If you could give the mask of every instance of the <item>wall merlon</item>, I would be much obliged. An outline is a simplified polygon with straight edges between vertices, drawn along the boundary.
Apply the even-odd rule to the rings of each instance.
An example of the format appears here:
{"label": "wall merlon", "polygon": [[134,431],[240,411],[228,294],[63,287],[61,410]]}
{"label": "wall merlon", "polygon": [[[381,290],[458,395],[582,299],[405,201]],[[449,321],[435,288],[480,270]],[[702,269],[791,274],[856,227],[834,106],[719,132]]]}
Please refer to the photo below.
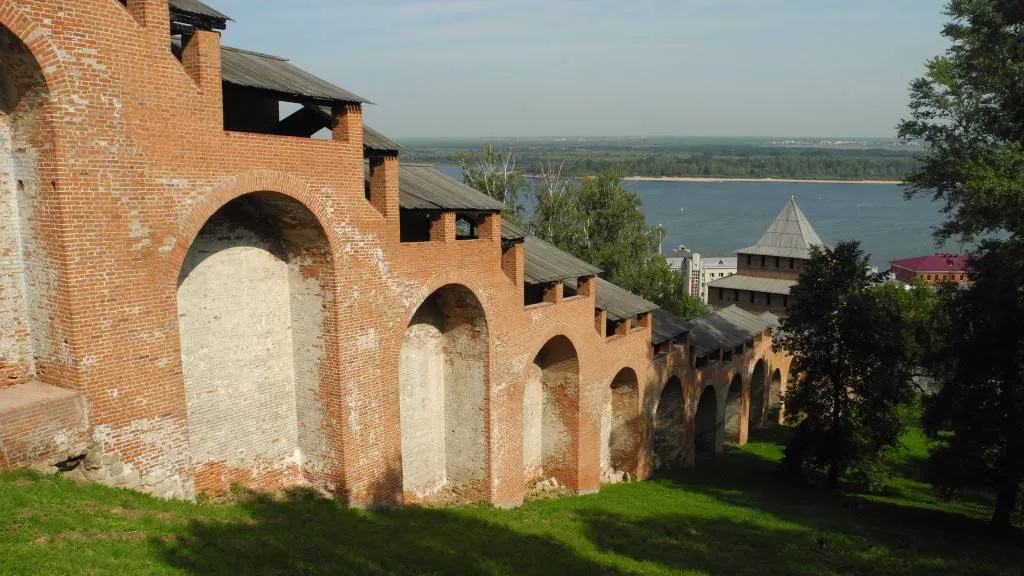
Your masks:
{"label": "wall merlon", "polygon": [[[214,130],[223,130],[223,94],[221,70],[220,32],[197,29],[182,48],[182,64],[188,74],[199,88],[202,98],[204,116],[206,121],[211,123]],[[150,2],[155,0],[146,0]]]}
{"label": "wall merlon", "polygon": [[170,31],[169,2],[162,0],[126,0],[127,8],[141,26],[146,28],[148,35],[157,43],[162,46],[170,46]]}

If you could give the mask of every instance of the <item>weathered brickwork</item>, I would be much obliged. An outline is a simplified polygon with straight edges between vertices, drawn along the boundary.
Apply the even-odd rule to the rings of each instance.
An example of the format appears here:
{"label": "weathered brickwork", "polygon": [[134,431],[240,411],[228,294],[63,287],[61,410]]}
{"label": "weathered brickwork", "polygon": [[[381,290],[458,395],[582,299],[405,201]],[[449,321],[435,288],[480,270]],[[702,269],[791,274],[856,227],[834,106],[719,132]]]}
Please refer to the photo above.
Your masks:
{"label": "weathered brickwork", "polygon": [[[697,370],[685,339],[656,357],[649,319],[606,336],[592,284],[583,283],[572,298],[555,289],[545,303],[524,308],[524,246],[502,247],[500,215],[492,213],[480,226],[478,239],[457,240],[453,212],[439,216],[430,242],[400,243],[397,159],[383,159],[367,200],[361,110],[358,105],[335,106],[332,141],[225,130],[218,33],[198,30],[177,59],[169,49],[167,1],[153,0],[0,0],[0,297],[0,466],[48,466],[78,458],[88,478],[169,497],[188,498],[238,482],[268,489],[303,481],[358,506],[437,499],[487,501],[503,507],[518,505],[535,477],[553,478],[578,494],[598,491],[603,479],[646,478],[655,468],[655,416],[673,401],[678,425],[671,429],[680,463],[693,463],[698,403],[705,388],[715,390],[715,450],[723,443],[727,388],[735,374],[743,381],[736,441],[745,442],[751,404],[765,412],[785,384],[789,360],[772,352],[768,333],[735,357]],[[754,364],[764,358],[768,375],[780,370],[779,386],[761,386],[763,402],[749,401]],[[661,394],[673,376],[680,382],[679,395]]]}

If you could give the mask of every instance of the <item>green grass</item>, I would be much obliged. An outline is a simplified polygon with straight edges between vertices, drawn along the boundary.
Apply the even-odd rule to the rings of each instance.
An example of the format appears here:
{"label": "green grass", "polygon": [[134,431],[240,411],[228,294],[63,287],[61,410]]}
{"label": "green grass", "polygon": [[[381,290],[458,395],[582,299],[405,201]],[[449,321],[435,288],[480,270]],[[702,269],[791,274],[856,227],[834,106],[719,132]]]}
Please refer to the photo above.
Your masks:
{"label": "green grass", "polygon": [[994,541],[986,532],[987,503],[979,499],[945,502],[917,479],[926,451],[924,439],[912,433],[894,463],[898,473],[880,494],[867,497],[831,494],[786,482],[774,472],[781,447],[769,441],[755,442],[678,475],[641,483],[606,487],[599,495],[533,502],[510,512],[477,506],[445,510],[416,508],[372,512],[349,510],[305,493],[283,499],[253,496],[238,504],[220,506],[158,501],[139,494],[21,472],[0,474],[0,574],[348,574],[352,573],[651,574],[971,574],[1024,574],[1024,539]]}

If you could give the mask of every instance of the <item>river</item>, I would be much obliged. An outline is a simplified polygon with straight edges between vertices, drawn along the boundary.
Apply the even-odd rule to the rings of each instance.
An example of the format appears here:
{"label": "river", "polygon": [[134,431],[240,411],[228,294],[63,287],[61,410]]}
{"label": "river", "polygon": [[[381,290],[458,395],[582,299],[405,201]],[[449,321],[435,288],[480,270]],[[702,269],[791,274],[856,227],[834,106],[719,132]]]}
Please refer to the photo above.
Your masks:
{"label": "river", "polygon": [[[886,270],[890,260],[927,254],[937,251],[931,235],[932,230],[942,219],[939,205],[926,196],[904,201],[902,187],[893,184],[749,182],[723,182],[625,181],[626,188],[635,193],[643,203],[648,222],[665,226],[667,233],[663,251],[667,257],[680,244],[703,254],[727,254],[755,243],[781,210],[791,195],[795,195],[798,204],[823,240],[830,244],[852,239],[859,240],[872,265]],[[441,171],[460,180],[461,172],[455,166],[441,166]],[[959,243],[950,242],[940,250],[955,252],[964,250]]]}

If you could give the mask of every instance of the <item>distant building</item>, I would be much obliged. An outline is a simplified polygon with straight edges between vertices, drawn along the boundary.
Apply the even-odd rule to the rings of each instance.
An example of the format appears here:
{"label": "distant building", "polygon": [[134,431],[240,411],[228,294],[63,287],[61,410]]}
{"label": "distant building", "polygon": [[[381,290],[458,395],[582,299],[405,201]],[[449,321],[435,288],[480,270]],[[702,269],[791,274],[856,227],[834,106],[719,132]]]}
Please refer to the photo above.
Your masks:
{"label": "distant building", "polygon": [[946,282],[953,282],[962,285],[966,285],[968,281],[968,275],[966,270],[968,257],[964,255],[942,254],[931,255],[905,259],[894,260],[890,262],[891,270],[896,280],[909,284],[916,278],[931,286]]}
{"label": "distant building", "polygon": [[810,246],[825,246],[823,242],[795,202],[792,196],[787,204],[755,245],[737,251],[737,271],[734,275],[718,279],[708,284],[708,303],[712,308],[719,309],[734,305],[755,313],[768,311],[778,315],[786,315],[789,305],[791,287],[797,283],[802,266],[809,258]]}
{"label": "distant building", "polygon": [[737,258],[734,254],[727,256],[706,256],[701,258],[701,274],[699,286],[701,302],[708,303],[708,285],[714,281],[731,276],[737,273]]}
{"label": "distant building", "polygon": [[689,250],[682,246],[675,250],[677,256],[666,258],[670,268],[679,272],[687,281],[685,285],[687,294],[695,298],[700,298],[701,290],[703,286],[702,279],[702,260],[700,254]]}

